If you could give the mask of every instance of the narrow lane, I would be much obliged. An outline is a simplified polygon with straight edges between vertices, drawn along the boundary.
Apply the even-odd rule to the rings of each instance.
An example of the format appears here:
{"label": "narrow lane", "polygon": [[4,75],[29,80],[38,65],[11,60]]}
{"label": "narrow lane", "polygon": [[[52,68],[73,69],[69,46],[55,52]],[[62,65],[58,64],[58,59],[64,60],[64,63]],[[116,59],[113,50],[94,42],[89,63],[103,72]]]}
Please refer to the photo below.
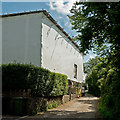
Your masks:
{"label": "narrow lane", "polygon": [[33,118],[59,118],[59,119],[62,118],[81,118],[81,120],[84,119],[99,119],[101,118],[100,114],[99,114],[97,109],[98,103],[99,98],[98,98],[86,93],[86,95],[85,96],[78,99],[79,98],[74,99],[74,100],[64,104],[54,109],[51,109],[44,113],[39,115],[34,116]]}
{"label": "narrow lane", "polygon": [[86,93],[86,95],[85,96],[78,99],[78,98],[75,99],[64,104],[59,106],[59,107],[52,109],[51,109],[46,112],[39,114],[41,115],[30,116],[26,116],[17,118],[13,117],[5,118],[2,120],[102,120],[102,119],[99,113],[97,108],[98,104],[99,98],[98,98]]}

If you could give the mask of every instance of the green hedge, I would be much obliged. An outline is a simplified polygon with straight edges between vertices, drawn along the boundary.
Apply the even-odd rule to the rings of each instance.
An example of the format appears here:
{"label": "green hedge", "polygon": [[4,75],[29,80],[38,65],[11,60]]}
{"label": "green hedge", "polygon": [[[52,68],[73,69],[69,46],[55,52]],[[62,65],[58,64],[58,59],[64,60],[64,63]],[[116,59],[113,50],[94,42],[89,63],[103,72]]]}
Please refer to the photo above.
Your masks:
{"label": "green hedge", "polygon": [[120,72],[116,71],[112,69],[111,68],[108,72],[104,85],[101,92],[102,92],[101,97],[99,103],[99,110],[101,114],[104,117],[102,118],[106,118],[112,120],[119,120],[120,118],[120,76],[119,74]]}
{"label": "green hedge", "polygon": [[67,76],[62,74],[50,72],[49,70],[38,67],[33,66],[35,65],[24,64],[14,63],[11,63],[7,64],[3,64],[2,67],[2,88],[4,92],[4,90],[17,89],[31,89],[32,91],[32,96],[41,97],[58,96],[62,95],[67,94],[68,85]]}
{"label": "green hedge", "polygon": [[86,82],[88,83],[89,88],[89,92],[96,96],[100,96],[99,104],[98,109],[99,107],[99,112],[101,113],[102,117],[111,120],[119,120],[120,118],[120,72],[119,70],[115,68],[110,66],[110,64],[109,64],[105,66],[104,67],[105,63],[98,63],[98,64],[94,66],[91,70],[91,71],[86,78]]}

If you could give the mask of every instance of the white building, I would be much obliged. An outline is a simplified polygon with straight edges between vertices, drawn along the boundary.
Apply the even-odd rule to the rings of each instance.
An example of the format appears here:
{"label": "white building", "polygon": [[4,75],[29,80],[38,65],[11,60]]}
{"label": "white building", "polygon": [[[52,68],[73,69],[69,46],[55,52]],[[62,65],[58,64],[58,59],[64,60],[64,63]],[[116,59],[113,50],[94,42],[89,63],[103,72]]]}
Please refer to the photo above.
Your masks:
{"label": "white building", "polygon": [[38,66],[48,69],[53,72],[60,73],[67,75],[69,80],[78,82],[82,82],[83,80],[83,60],[82,55],[79,51],[79,50],[78,46],[74,43],[68,35],[56,22],[45,10],[41,10],[43,11],[37,11],[21,13],[10,14],[6,15],[2,15],[2,63],[7,63],[15,61],[19,63],[31,63]]}

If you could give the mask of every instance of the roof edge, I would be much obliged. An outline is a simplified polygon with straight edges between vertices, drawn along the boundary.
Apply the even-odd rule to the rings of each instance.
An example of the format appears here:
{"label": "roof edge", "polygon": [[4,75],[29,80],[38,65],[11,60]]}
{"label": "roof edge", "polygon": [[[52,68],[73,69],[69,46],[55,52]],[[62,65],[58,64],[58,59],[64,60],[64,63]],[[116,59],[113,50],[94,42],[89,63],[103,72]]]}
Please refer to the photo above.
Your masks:
{"label": "roof edge", "polygon": [[33,11],[25,12],[17,13],[13,13],[9,14],[11,13],[4,15],[0,15],[0,17],[4,18],[7,17],[17,16],[22,15],[32,14],[39,13],[45,13],[43,14],[47,16],[47,19],[48,17],[51,21],[52,22],[63,32],[66,36],[74,45],[78,50],[80,50],[79,46],[75,43],[73,42],[71,37],[65,32],[63,28],[62,29],[60,25],[58,25],[58,24],[49,13],[45,10],[40,10],[38,11]]}

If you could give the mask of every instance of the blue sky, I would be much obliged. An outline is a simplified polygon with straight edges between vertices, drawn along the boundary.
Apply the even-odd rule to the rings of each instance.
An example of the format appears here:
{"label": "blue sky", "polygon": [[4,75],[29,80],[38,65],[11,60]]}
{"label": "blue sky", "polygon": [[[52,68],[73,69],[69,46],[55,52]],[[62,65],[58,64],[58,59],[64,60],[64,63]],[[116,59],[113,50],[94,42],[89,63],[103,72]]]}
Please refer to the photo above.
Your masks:
{"label": "blue sky", "polygon": [[44,9],[48,11],[57,22],[62,28],[64,28],[65,31],[71,36],[77,35],[76,34],[76,32],[75,31],[71,31],[71,27],[72,27],[67,16],[68,15],[67,13],[63,13],[59,12],[56,10],[53,9],[55,8],[51,8],[49,4],[51,3],[45,2],[3,2],[2,5],[2,13],[5,14],[10,13],[21,12],[33,10],[33,11],[35,10],[39,10]]}
{"label": "blue sky", "polygon": [[[15,13],[19,12],[32,11],[44,9],[48,11],[50,14],[57,22],[66,32],[67,33],[72,37],[73,36],[77,35],[77,32],[76,31],[71,29],[72,27],[71,23],[69,22],[69,18],[66,16],[72,14],[68,11],[72,8],[73,2],[74,4],[73,0],[69,0],[69,2],[64,2],[64,0],[61,0],[61,3],[60,1],[52,2],[3,2],[2,5],[2,14]],[[87,60],[94,57],[94,54],[90,52],[90,54],[84,57],[84,62],[89,61]]]}

